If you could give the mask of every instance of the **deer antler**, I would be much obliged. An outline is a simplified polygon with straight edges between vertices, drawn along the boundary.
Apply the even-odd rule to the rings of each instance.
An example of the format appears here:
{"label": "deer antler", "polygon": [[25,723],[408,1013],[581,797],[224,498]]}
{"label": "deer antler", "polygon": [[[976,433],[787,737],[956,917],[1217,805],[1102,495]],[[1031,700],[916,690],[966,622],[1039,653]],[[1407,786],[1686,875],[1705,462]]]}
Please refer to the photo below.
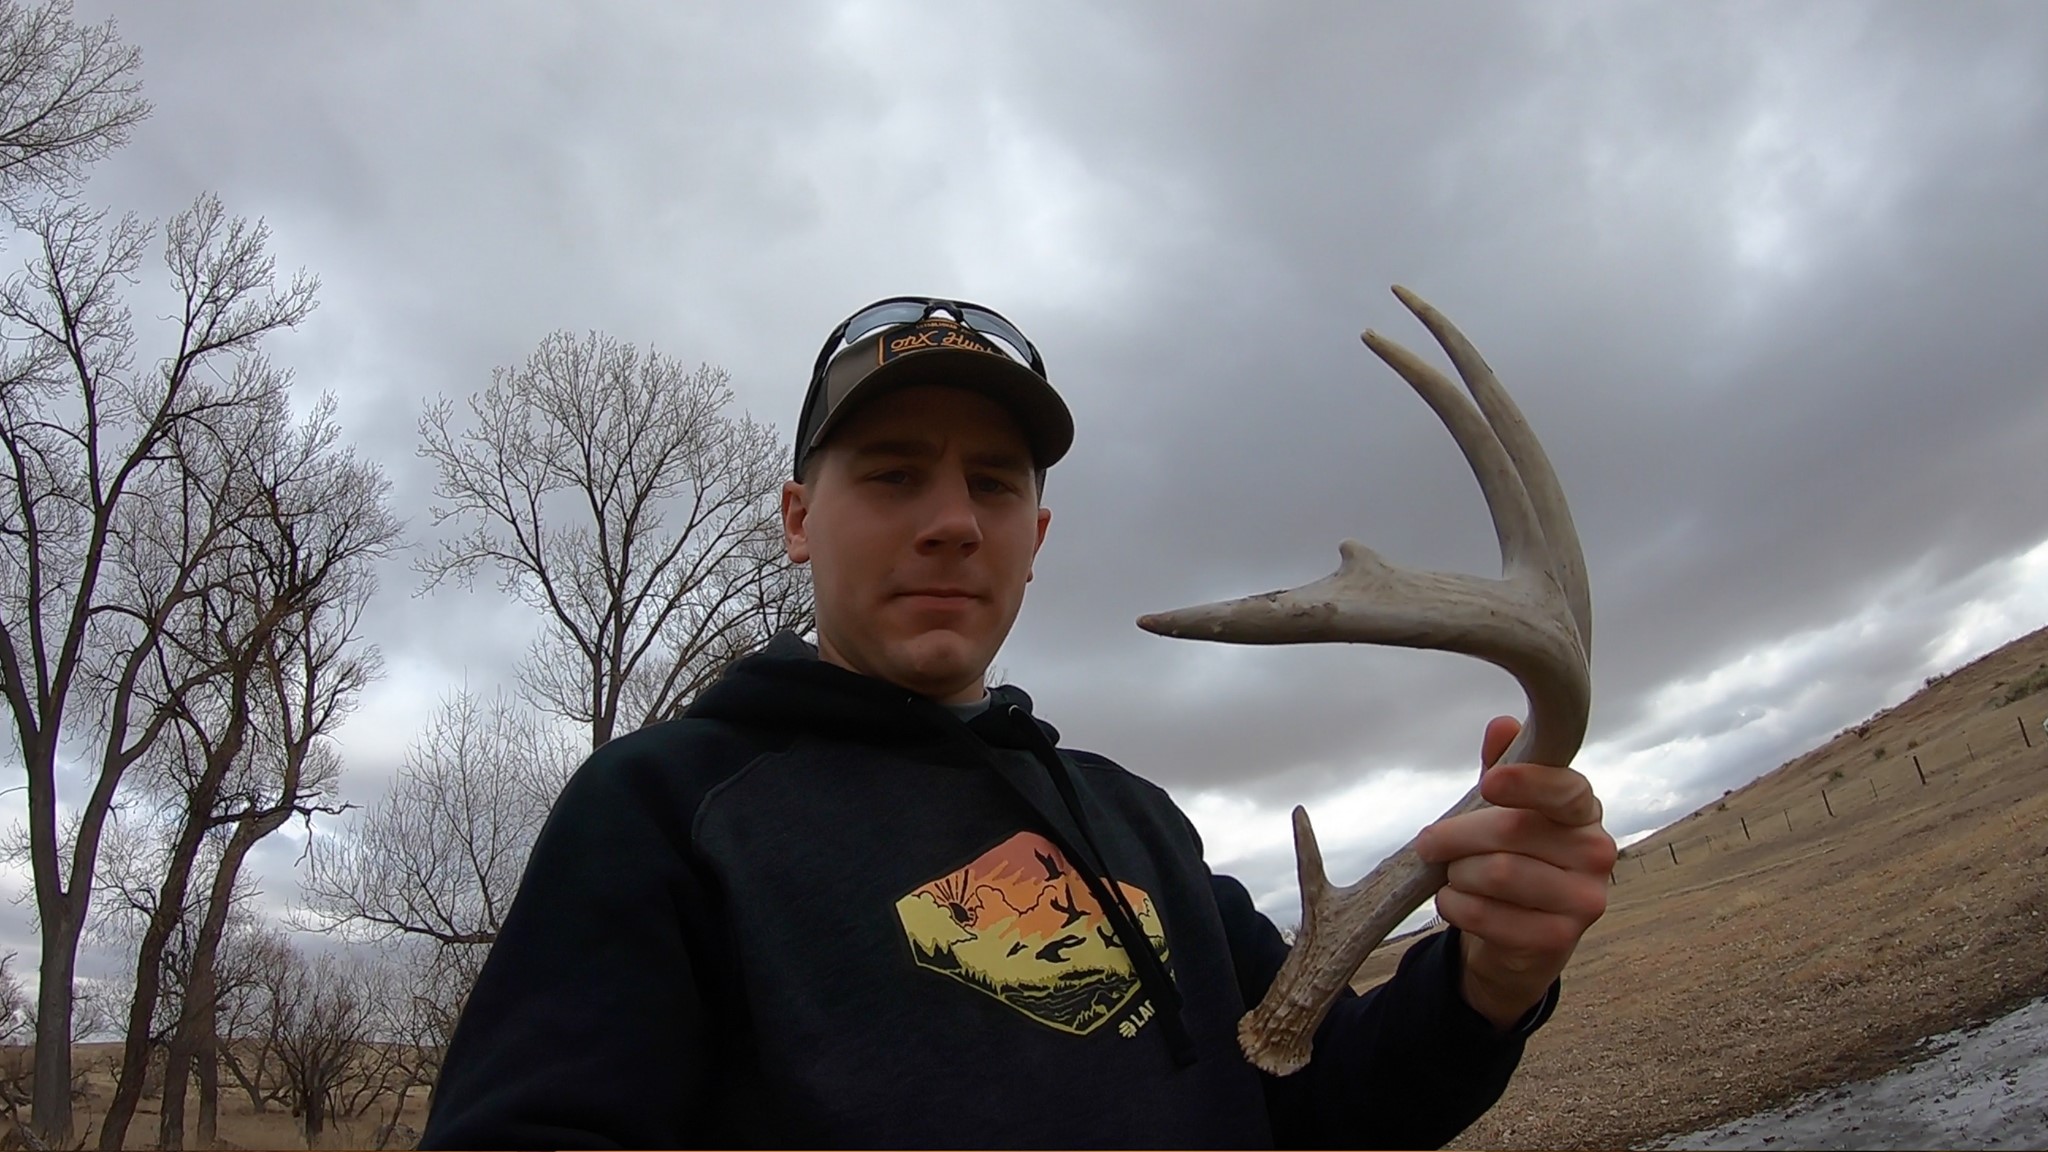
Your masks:
{"label": "deer antler", "polygon": [[[1475,472],[1494,521],[1504,569],[1500,580],[1396,568],[1354,540],[1340,544],[1341,565],[1334,575],[1295,589],[1142,617],[1139,626],[1166,636],[1252,644],[1355,642],[1454,651],[1488,660],[1513,674],[1526,691],[1530,716],[1503,759],[1567,767],[1584,739],[1590,704],[1590,599],[1579,540],[1553,469],[1532,431],[1479,354],[1441,313],[1398,285],[1392,291],[1426,326],[1454,363],[1473,399],[1408,350],[1367,330],[1363,342],[1417,391],[1445,424]],[[1308,1062],[1314,1031],[1363,961],[1399,922],[1446,884],[1445,869],[1422,862],[1412,840],[1351,887],[1331,886],[1305,809],[1293,811],[1303,915],[1299,937],[1262,1002],[1239,1023],[1240,1042],[1252,1064],[1276,1075],[1293,1073]],[[1445,817],[1487,806],[1476,786]]]}

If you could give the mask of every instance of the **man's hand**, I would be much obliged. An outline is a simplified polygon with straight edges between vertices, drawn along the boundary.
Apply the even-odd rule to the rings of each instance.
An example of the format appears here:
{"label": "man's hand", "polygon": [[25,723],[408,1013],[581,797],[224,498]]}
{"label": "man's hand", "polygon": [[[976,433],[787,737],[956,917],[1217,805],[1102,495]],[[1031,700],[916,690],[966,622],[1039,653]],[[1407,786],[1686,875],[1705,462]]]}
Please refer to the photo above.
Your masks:
{"label": "man's hand", "polygon": [[1616,844],[1601,826],[1602,807],[1586,778],[1572,769],[1521,763],[1495,765],[1521,729],[1518,721],[1502,716],[1488,723],[1483,741],[1481,794],[1493,807],[1442,820],[1421,832],[1416,845],[1423,860],[1448,865],[1448,882],[1435,899],[1440,915],[1463,932],[1463,998],[1499,1028],[1508,1029],[1536,1006],[1569,960],[1583,934],[1606,911],[1608,879],[1616,859]]}

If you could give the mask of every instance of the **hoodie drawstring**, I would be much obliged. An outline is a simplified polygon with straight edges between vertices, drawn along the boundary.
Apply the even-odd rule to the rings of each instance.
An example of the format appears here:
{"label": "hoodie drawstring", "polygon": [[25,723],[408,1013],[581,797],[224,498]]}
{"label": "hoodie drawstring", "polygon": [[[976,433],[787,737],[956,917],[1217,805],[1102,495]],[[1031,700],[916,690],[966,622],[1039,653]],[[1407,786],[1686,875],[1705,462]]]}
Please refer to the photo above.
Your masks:
{"label": "hoodie drawstring", "polygon": [[1181,1012],[1183,998],[1110,870],[1107,858],[1095,842],[1076,789],[1065,762],[1026,710],[1013,704],[1006,706],[1003,713],[1050,776],[1097,866],[1084,870],[1083,879],[1101,905],[1137,974],[1142,988],[1158,1008],[1160,1021],[1177,1065],[1184,1067],[1195,1063],[1194,1047]]}

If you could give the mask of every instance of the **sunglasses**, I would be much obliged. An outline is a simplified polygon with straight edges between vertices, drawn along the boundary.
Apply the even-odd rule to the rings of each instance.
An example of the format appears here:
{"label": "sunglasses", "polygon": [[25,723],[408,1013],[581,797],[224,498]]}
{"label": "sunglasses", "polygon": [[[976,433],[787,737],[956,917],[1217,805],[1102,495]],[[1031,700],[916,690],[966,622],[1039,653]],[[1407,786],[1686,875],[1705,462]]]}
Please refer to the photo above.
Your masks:
{"label": "sunglasses", "polygon": [[1042,377],[1046,374],[1038,351],[1014,324],[993,310],[968,302],[935,298],[906,296],[884,299],[864,307],[839,324],[825,342],[815,363],[806,411],[823,383],[827,367],[841,350],[881,328],[918,323],[943,310],[964,327],[993,339],[1001,350]]}
{"label": "sunglasses", "polygon": [[825,415],[819,406],[831,363],[841,352],[880,329],[918,324],[939,312],[948,313],[953,321],[984,338],[1004,354],[1044,379],[1045,369],[1039,352],[1015,325],[994,310],[964,301],[916,296],[900,296],[877,301],[853,313],[833,330],[819,352],[802,409],[796,444],[797,471],[800,476],[806,442]]}

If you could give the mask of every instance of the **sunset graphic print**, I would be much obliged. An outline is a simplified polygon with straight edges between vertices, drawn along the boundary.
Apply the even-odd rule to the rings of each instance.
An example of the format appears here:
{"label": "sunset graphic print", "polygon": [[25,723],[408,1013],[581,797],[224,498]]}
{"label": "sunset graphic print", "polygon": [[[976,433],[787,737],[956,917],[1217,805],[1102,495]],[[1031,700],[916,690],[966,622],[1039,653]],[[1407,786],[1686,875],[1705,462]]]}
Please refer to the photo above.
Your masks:
{"label": "sunset graphic print", "polygon": [[[895,905],[918,965],[946,974],[1049,1026],[1078,1035],[1089,1034],[1141,995],[1133,965],[1090,890],[1053,843],[1036,833],[1020,832],[958,870],[919,886]],[[1149,895],[1130,884],[1118,884],[1141,929],[1165,960],[1165,936]]]}

